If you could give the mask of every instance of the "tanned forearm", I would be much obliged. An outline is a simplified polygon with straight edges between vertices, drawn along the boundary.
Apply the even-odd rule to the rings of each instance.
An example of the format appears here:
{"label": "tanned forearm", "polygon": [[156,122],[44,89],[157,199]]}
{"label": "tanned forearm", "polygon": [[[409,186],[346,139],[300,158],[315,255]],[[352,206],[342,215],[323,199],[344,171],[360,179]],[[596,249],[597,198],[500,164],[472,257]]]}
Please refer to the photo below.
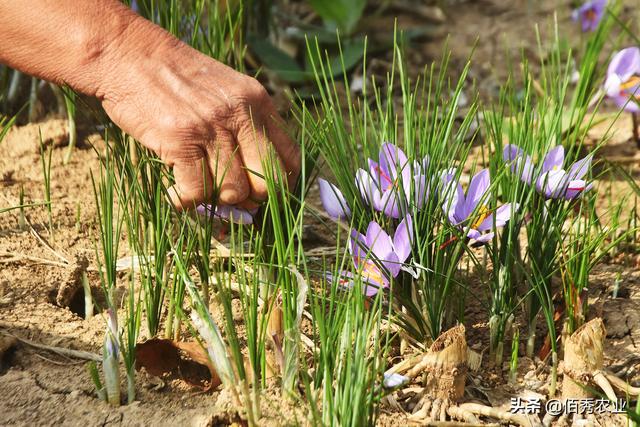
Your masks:
{"label": "tanned forearm", "polygon": [[85,94],[101,98],[111,89],[108,82],[115,80],[119,68],[123,69],[130,56],[149,55],[160,45],[174,43],[173,38],[167,33],[143,19],[117,0],[30,0],[26,1],[0,0],[0,62],[34,76],[60,84],[64,83]]}

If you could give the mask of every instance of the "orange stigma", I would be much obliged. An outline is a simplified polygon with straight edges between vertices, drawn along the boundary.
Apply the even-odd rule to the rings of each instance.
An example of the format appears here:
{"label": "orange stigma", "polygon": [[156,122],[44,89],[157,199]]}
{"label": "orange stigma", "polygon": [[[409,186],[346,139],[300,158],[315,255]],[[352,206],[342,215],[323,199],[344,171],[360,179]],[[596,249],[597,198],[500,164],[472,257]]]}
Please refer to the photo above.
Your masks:
{"label": "orange stigma", "polygon": [[597,21],[598,17],[595,10],[593,9],[588,9],[588,10],[584,12],[584,18],[590,22],[594,23]]}
{"label": "orange stigma", "polygon": [[[634,75],[625,82],[620,85],[620,96],[632,96],[637,99],[640,99],[640,76]],[[630,89],[634,89],[634,93],[629,93]]]}

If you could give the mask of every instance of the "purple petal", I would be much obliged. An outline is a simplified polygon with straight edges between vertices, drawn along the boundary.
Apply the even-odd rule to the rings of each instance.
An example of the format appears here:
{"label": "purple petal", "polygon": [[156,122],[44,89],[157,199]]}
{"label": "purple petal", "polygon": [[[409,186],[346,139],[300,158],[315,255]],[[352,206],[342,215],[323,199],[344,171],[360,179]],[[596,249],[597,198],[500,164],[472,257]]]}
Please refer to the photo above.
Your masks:
{"label": "purple petal", "polygon": [[511,171],[516,174],[519,175],[521,180],[530,184],[531,183],[534,167],[531,156],[525,154],[523,150],[517,146],[509,143],[503,150],[503,161],[511,163]]}
{"label": "purple petal", "polygon": [[380,184],[378,180],[379,179],[380,169],[381,171],[379,164],[373,160],[369,158],[368,160],[368,164],[370,175],[372,176],[378,186]]}
{"label": "purple petal", "polygon": [[398,195],[394,189],[390,189],[383,192],[379,202],[375,204],[376,209],[382,212],[386,215],[391,218],[397,219],[401,217],[400,201]]}
{"label": "purple petal", "polygon": [[495,213],[496,217],[496,227],[502,227],[511,219],[513,214],[518,211],[519,207],[519,203],[506,203],[497,209]]}
{"label": "purple petal", "polygon": [[607,0],[592,0],[586,2],[574,12],[573,17],[574,20],[579,20],[581,24],[582,32],[590,31],[594,31],[598,26],[603,16]]}
{"label": "purple petal", "polygon": [[[619,88],[620,84],[629,80],[633,76],[640,71],[640,48],[636,47],[630,47],[621,50],[615,54],[611,60],[607,70],[607,81],[612,76],[616,76],[618,83],[616,92],[619,92]],[[606,89],[609,94],[609,89],[613,89],[613,85],[610,85],[610,87]]]}
{"label": "purple petal", "polygon": [[438,196],[443,199],[450,197],[455,193],[456,189],[457,182],[454,181],[455,176],[457,171],[456,168],[452,168],[438,172],[438,176],[439,187],[438,190]]}
{"label": "purple petal", "polygon": [[397,277],[401,270],[402,264],[394,252],[391,252],[379,259],[379,260],[387,271],[389,271],[391,277]]}
{"label": "purple petal", "polygon": [[329,216],[335,219],[340,220],[349,218],[351,214],[350,209],[341,191],[336,186],[319,177],[318,181],[320,192],[320,196],[323,207]]}
{"label": "purple petal", "polygon": [[[383,194],[380,192],[374,192],[373,195],[372,206],[376,211],[381,212],[385,212],[385,209],[388,203],[389,203],[388,199],[385,199]],[[389,216],[389,215],[394,213],[390,212],[390,214],[386,213],[385,214]],[[390,205],[388,206],[392,206],[394,205]]]}
{"label": "purple petal", "polygon": [[627,111],[636,113],[640,112],[640,108],[635,101],[636,95],[640,95],[640,85],[634,83],[630,80],[635,76],[640,75],[640,49],[637,47],[631,47],[622,50],[614,55],[609,65],[607,72],[607,77],[604,86],[605,91],[618,107],[623,108]]}
{"label": "purple petal", "polygon": [[400,174],[402,183],[397,184],[409,183],[412,175],[411,176],[410,164],[406,155],[399,147],[389,143],[386,143],[382,145],[379,156],[380,168],[383,174],[381,180],[392,181],[389,183],[392,187],[398,180],[398,171]]}
{"label": "purple petal", "polygon": [[532,179],[534,170],[534,166],[532,161],[531,156],[527,155],[526,157],[518,159],[515,166],[515,171],[520,174],[520,179],[526,183],[531,184]]}
{"label": "purple petal", "polygon": [[195,210],[198,215],[205,216],[209,216],[213,213],[210,205],[206,204],[201,204],[197,206]]}
{"label": "purple petal", "polygon": [[421,165],[422,169],[422,173],[426,174],[429,168],[430,161],[430,157],[428,155],[424,155],[426,156],[422,159]]}
{"label": "purple petal", "polygon": [[412,246],[413,236],[413,225],[411,216],[408,214],[398,226],[394,235],[393,242],[394,250],[400,263],[404,263],[410,255]]}
{"label": "purple petal", "polygon": [[481,235],[480,231],[479,231],[475,229],[469,229],[467,232],[467,238],[474,240],[478,239]]}
{"label": "purple petal", "polygon": [[257,210],[249,210],[242,208],[235,207],[235,206],[220,205],[215,207],[214,215],[219,217],[230,221],[236,224],[246,225],[253,224],[253,216]]}
{"label": "purple petal", "polygon": [[473,176],[468,189],[463,209],[464,215],[459,215],[458,209],[455,213],[465,220],[475,211],[479,204],[486,199],[486,194],[490,186],[490,175],[488,169],[484,169]]}
{"label": "purple petal", "polygon": [[516,160],[519,157],[524,155],[524,151],[521,148],[514,144],[509,144],[504,147],[503,152],[503,161],[508,162]]}
{"label": "purple petal", "polygon": [[[610,96],[610,98],[614,103],[618,107],[624,109],[624,111],[631,113],[636,113],[640,112],[640,107],[630,94],[624,92],[614,96]],[[633,89],[633,93],[637,92],[640,96],[640,89]]]}
{"label": "purple petal", "polygon": [[457,184],[455,188],[455,192],[449,190],[443,205],[443,208],[448,217],[449,221],[454,225],[461,223],[467,219],[467,213],[465,209],[465,200],[464,191],[461,185]]}
{"label": "purple petal", "polygon": [[574,21],[578,21],[580,18],[580,14],[578,9],[574,9],[571,14],[571,19]]}
{"label": "purple petal", "polygon": [[393,242],[390,236],[381,228],[379,224],[372,220],[368,226],[365,238],[367,247],[371,249],[371,251],[378,259],[383,260],[385,256],[393,252]]}
{"label": "purple petal", "polygon": [[542,169],[542,173],[561,168],[564,162],[564,147],[561,145],[559,145],[550,150],[546,155],[544,159]]}
{"label": "purple petal", "polygon": [[567,174],[564,170],[560,169],[543,173],[538,179],[536,186],[537,189],[548,198],[557,198],[562,196],[568,183]]}
{"label": "purple petal", "polygon": [[569,171],[569,180],[574,180],[583,178],[588,172],[591,166],[592,160],[592,156],[588,156],[574,163],[571,167]]}
{"label": "purple petal", "polygon": [[482,244],[492,240],[495,234],[496,233],[492,232],[484,234],[480,233],[479,231],[474,229],[470,229],[467,233],[467,238],[474,242],[471,243],[474,244]]}
{"label": "purple petal", "polygon": [[415,205],[417,209],[422,209],[424,206],[428,196],[429,190],[427,183],[427,178],[425,174],[420,174],[415,176],[414,175]]}
{"label": "purple petal", "polygon": [[370,283],[367,283],[363,284],[363,293],[368,297],[372,297],[376,295],[377,295],[381,288],[378,285]]}
{"label": "purple petal", "polygon": [[368,172],[363,169],[359,169],[356,173],[355,179],[355,183],[360,193],[362,198],[365,202],[371,206],[374,206],[374,202],[376,199],[380,200],[380,192],[377,187],[372,176]]}
{"label": "purple petal", "polygon": [[[480,224],[476,229],[481,232],[489,230],[496,228],[502,227],[510,220],[512,213],[512,207],[511,203],[507,203],[497,208],[495,212],[487,216]],[[517,210],[518,205],[516,203],[513,213]]]}
{"label": "purple petal", "polygon": [[[337,278],[330,272],[325,272],[325,277],[328,282],[332,284],[336,284],[341,287],[347,289],[353,289],[356,281],[356,278],[354,274],[348,271],[341,271]],[[377,284],[373,284],[368,282],[362,277],[362,291],[367,297],[371,297],[375,295],[379,292],[380,286]]]}
{"label": "purple petal", "polygon": [[414,160],[413,163],[413,171],[414,175],[417,174],[425,172],[423,170],[420,162],[416,160]]}
{"label": "purple petal", "polygon": [[583,180],[579,179],[570,181],[567,187],[566,191],[564,195],[565,199],[570,200],[575,198],[584,192],[592,188],[593,184],[592,183],[588,184]]}
{"label": "purple petal", "polygon": [[608,97],[612,98],[619,97],[621,90],[621,86],[623,82],[620,77],[620,76],[614,73],[607,76],[604,85],[604,90]]}
{"label": "purple petal", "polygon": [[254,217],[258,210],[257,208],[250,210],[233,206],[225,205],[219,205],[214,208],[210,205],[206,204],[201,204],[196,207],[196,211],[199,215],[206,216],[214,216],[238,224],[245,225],[253,223]]}
{"label": "purple petal", "polygon": [[477,237],[473,238],[470,239],[474,240],[477,243],[486,243],[492,240],[495,234],[496,233],[491,232],[490,233],[482,234]]}
{"label": "purple petal", "polygon": [[[353,228],[351,231],[348,247],[353,257],[358,260],[365,259],[368,255],[368,251],[369,251],[366,239],[366,237]],[[358,264],[356,261],[356,265]]]}
{"label": "purple petal", "polygon": [[442,207],[444,212],[446,213],[451,224],[456,225],[466,220],[464,207],[465,201],[464,191],[459,183],[450,182],[452,183],[448,184]]}
{"label": "purple petal", "polygon": [[428,155],[426,155],[421,161],[417,160],[414,160],[413,165],[413,173],[414,177],[418,175],[425,174],[427,174],[428,169],[430,161],[430,159]]}

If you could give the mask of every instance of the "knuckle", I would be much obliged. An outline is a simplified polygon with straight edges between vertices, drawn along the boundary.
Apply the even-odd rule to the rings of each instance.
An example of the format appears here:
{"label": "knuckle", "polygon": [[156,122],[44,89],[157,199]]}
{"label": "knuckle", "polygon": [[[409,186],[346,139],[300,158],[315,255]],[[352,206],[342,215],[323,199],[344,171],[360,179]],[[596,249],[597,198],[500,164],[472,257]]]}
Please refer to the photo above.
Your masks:
{"label": "knuckle", "polygon": [[250,108],[262,105],[269,99],[268,93],[262,84],[254,78],[250,77],[244,77],[238,88],[239,90],[235,95],[232,110],[240,110],[247,112]]}
{"label": "knuckle", "polygon": [[261,102],[269,98],[268,93],[264,87],[259,81],[249,76],[245,86],[245,90],[247,99],[256,102]]}
{"label": "knuckle", "polygon": [[197,137],[202,137],[208,134],[208,126],[200,117],[189,114],[179,114],[172,118],[166,125],[171,126],[178,135],[186,138]]}

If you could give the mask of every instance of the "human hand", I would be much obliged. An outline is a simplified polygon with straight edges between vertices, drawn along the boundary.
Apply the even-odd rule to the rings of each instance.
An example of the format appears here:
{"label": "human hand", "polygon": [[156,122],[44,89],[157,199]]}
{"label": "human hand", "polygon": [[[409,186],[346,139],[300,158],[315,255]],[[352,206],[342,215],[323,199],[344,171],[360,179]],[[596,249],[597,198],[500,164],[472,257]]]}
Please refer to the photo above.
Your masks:
{"label": "human hand", "polygon": [[103,107],[112,120],[126,132],[156,153],[168,165],[173,168],[176,184],[170,191],[174,205],[179,208],[188,208],[211,199],[213,191],[217,190],[219,204],[251,207],[267,198],[266,182],[258,175],[264,175],[263,163],[271,146],[275,151],[275,155],[291,186],[297,178],[300,167],[299,149],[284,132],[283,123],[266,91],[258,81],[204,55],[144,20],[138,34],[116,44],[121,51],[116,55],[106,54],[103,62],[114,71],[109,72],[97,94],[102,100]]}

